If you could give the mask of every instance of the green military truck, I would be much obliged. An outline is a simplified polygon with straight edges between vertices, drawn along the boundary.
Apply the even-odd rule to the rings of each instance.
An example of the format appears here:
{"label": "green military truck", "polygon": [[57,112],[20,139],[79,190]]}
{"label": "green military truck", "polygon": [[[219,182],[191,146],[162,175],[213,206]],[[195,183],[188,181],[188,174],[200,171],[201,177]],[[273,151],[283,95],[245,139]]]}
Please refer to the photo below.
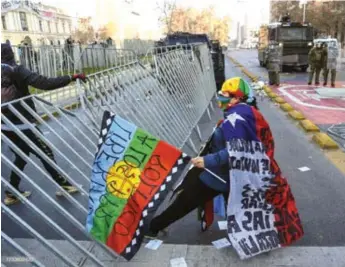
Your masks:
{"label": "green military truck", "polygon": [[266,67],[267,63],[268,55],[271,43],[276,43],[282,48],[282,67],[299,67],[302,71],[306,71],[308,67],[308,54],[313,46],[313,41],[315,34],[314,28],[309,24],[304,24],[296,22],[290,22],[290,19],[285,17],[284,20],[266,25],[260,26],[259,37],[258,57],[260,65]]}

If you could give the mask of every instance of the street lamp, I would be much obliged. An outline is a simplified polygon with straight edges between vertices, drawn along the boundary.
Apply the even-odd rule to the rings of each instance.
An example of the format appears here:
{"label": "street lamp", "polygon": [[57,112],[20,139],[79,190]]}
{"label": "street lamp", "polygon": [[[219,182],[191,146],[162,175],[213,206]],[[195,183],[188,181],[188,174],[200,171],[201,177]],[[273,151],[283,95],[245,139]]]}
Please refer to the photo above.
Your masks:
{"label": "street lamp", "polygon": [[309,0],[300,0],[300,8],[303,4],[303,23],[305,23],[306,15],[306,5],[308,1]]}

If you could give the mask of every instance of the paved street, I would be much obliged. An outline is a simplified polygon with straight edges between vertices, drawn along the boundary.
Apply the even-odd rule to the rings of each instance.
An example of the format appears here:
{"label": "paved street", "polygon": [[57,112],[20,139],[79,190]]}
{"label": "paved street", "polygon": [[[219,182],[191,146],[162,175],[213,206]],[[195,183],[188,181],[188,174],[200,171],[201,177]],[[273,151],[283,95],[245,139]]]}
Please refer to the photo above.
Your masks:
{"label": "paved street", "polygon": [[[319,126],[322,131],[330,133],[343,149],[345,149],[345,140],[344,136],[345,128],[345,69],[342,67],[337,73],[336,88],[325,87],[312,85],[313,86],[307,86],[308,72],[302,73],[297,71],[289,73],[285,72],[281,74],[281,85],[279,88],[272,86],[273,91],[284,98],[289,104],[301,112],[309,119]],[[256,75],[262,80],[268,82],[267,70],[264,68],[259,66],[256,50],[233,50],[230,54],[252,73]],[[320,81],[323,82],[323,78],[321,77]]]}
{"label": "paved street", "polygon": [[[276,158],[284,174],[287,178],[292,188],[305,230],[305,236],[295,246],[315,246],[326,247],[345,246],[345,234],[344,230],[345,220],[345,196],[344,192],[345,184],[345,176],[326,159],[322,151],[310,142],[308,137],[275,105],[266,99],[259,99],[259,108],[269,122],[275,138],[276,150]],[[197,220],[196,212],[194,212],[169,227],[168,235],[160,237],[165,243],[172,244],[205,245],[210,245],[212,241],[226,236],[226,232],[218,230],[216,221],[209,231],[200,233],[200,224]],[[32,199],[50,218],[75,238],[79,240],[86,240],[84,234],[63,218],[58,212],[53,209],[39,193],[34,191]],[[45,237],[51,239],[62,239],[59,235],[41,220],[37,220],[37,216],[30,211],[26,206],[19,204],[10,208],[20,214]],[[31,238],[28,234],[10,220],[6,215],[2,214],[2,230],[13,238]],[[264,71],[259,68],[253,51],[248,52],[238,51],[232,55],[244,65],[251,66],[250,71],[256,70],[260,73]],[[34,179],[45,189],[48,194],[53,195],[55,189],[39,174],[29,166],[26,170],[27,174]],[[85,224],[85,215],[71,206],[65,199],[57,200],[78,219],[80,223]],[[226,58],[226,77],[243,76],[240,71]],[[59,164],[77,178],[86,190],[88,185],[80,179],[75,170],[69,168],[68,164],[58,157]],[[76,198],[83,206],[87,207],[87,197],[80,195]],[[1,173],[5,177],[10,177],[5,165]],[[208,120],[204,120],[203,131],[209,131],[210,125],[206,126]],[[305,74],[298,73],[295,80],[301,80],[305,78]],[[306,172],[301,172],[297,169],[304,166],[311,169]],[[59,129],[58,125],[52,123],[53,129]],[[219,116],[214,116],[212,121],[216,122]],[[54,144],[60,144],[55,139]],[[164,203],[161,209],[168,205]],[[6,153],[11,153],[7,150],[2,151]],[[74,164],[79,165],[77,159]],[[71,139],[66,136],[66,141]],[[92,161],[92,156],[87,159]],[[80,165],[80,169],[86,166]],[[292,76],[287,78],[293,80]],[[66,148],[65,152],[69,153]]]}
{"label": "paved street", "polygon": [[[345,246],[345,233],[343,230],[343,225],[345,221],[343,214],[345,210],[345,195],[342,189],[345,185],[345,176],[336,169],[324,156],[320,149],[313,145],[302,131],[290,120],[286,116],[280,109],[271,102],[265,99],[262,102],[259,98],[259,108],[269,122],[275,138],[276,148],[276,158],[283,172],[288,179],[293,190],[305,229],[305,237],[295,245],[306,246]],[[199,224],[196,220],[196,213],[193,213],[174,224],[169,229],[169,235],[163,239],[165,242],[183,244],[208,244],[212,241],[225,236],[225,233],[218,230],[218,226],[215,222],[213,226],[209,231],[200,234],[200,228]],[[235,52],[233,56],[244,65],[248,61],[247,65],[251,66],[258,65],[255,57],[253,60],[254,53],[246,51]],[[236,69],[228,59],[226,62],[226,77],[243,76],[238,69]],[[311,171],[305,172],[301,172],[297,169],[304,166],[310,167]],[[303,79],[306,74],[299,74],[299,79]]]}

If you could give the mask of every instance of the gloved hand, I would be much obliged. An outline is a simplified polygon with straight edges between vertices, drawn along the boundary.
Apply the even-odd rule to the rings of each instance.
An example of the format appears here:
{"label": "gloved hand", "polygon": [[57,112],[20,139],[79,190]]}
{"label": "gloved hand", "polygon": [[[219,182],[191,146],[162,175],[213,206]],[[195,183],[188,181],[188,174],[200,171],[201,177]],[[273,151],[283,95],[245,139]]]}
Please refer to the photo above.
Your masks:
{"label": "gloved hand", "polygon": [[78,80],[76,79],[81,79],[85,84],[87,80],[87,78],[84,73],[78,73],[80,74],[75,74],[71,76],[71,80],[74,81]]}

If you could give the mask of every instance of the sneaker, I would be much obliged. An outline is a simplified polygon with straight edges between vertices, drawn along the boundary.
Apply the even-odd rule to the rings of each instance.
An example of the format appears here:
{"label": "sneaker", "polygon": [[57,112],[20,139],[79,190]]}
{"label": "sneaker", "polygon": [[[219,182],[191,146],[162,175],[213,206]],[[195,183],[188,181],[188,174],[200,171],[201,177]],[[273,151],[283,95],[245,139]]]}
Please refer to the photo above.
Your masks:
{"label": "sneaker", "polygon": [[157,239],[157,238],[159,234],[159,233],[163,233],[161,234],[165,236],[169,233],[168,232],[166,229],[165,229],[158,231],[154,231],[150,230],[146,233],[144,235],[145,238],[152,239]]}
{"label": "sneaker", "polygon": [[327,86],[327,83],[325,82],[324,81],[323,86]]}
{"label": "sneaker", "polygon": [[156,239],[158,235],[159,231],[154,231],[150,230],[144,234],[144,237],[150,239]]}
{"label": "sneaker", "polygon": [[334,89],[335,85],[334,82],[333,84],[332,82],[331,87],[333,87]]}
{"label": "sneaker", "polygon": [[[10,205],[20,202],[20,199],[18,198],[13,194],[9,192],[6,192],[5,195],[4,204],[6,205]],[[31,192],[29,191],[21,191],[19,192],[23,195],[21,196],[28,198],[31,194]]]}
{"label": "sneaker", "polygon": [[308,81],[308,85],[311,85],[313,83],[309,82]]}
{"label": "sneaker", "polygon": [[[79,192],[78,188],[74,186],[69,185],[67,186],[61,186],[67,193],[71,194]],[[56,194],[56,196],[63,196],[64,194],[65,193],[61,191],[57,191]]]}
{"label": "sneaker", "polygon": [[318,82],[316,82],[315,85],[318,86],[321,84]]}

